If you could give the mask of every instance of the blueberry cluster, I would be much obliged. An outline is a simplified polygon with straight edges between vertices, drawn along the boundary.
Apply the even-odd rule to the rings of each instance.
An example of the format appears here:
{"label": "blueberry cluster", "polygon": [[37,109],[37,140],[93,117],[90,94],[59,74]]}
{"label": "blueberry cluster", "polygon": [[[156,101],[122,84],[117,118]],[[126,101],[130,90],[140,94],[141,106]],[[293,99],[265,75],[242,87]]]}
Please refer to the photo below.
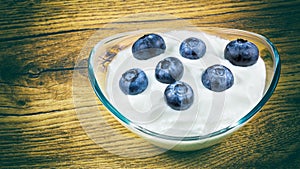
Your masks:
{"label": "blueberry cluster", "polygon": [[[164,97],[168,106],[175,110],[186,110],[191,106],[194,100],[194,95],[193,90],[190,85],[179,80],[183,77],[184,67],[181,61],[174,57],[168,57],[158,62],[155,71],[155,78],[162,83],[169,84],[164,91]],[[233,65],[245,67],[255,64],[258,58],[258,49],[255,44],[242,39],[238,39],[230,42],[226,47],[224,53],[225,59],[229,60]],[[218,64],[209,67],[203,72],[201,80],[203,85],[208,89],[217,92],[221,92],[230,88],[234,82],[234,77],[231,71],[226,67]],[[152,34],[147,34],[137,40],[132,47],[132,53],[135,58],[141,60],[146,60],[164,53],[166,49],[166,45],[164,39],[158,34],[150,33]],[[148,87],[148,79],[144,71],[138,68],[134,68],[125,72],[119,80],[119,86],[125,95],[136,95],[141,93]],[[182,57],[193,60],[199,59],[203,57],[206,51],[206,45],[202,40],[194,37],[186,39],[180,44],[179,52]]]}

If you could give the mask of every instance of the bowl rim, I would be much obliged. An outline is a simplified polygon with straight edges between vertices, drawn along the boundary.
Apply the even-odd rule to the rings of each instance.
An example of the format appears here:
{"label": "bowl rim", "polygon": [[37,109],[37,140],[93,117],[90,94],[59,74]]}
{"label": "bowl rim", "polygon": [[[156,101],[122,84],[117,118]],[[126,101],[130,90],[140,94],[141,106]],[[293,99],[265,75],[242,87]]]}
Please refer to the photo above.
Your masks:
{"label": "bowl rim", "polygon": [[[107,40],[109,37],[103,39],[96,44],[92,49],[89,55],[88,62],[88,73],[89,79],[95,92],[97,96],[105,107],[119,120],[127,125],[131,128],[139,131],[147,135],[157,138],[172,141],[198,141],[217,136],[219,136],[228,132],[235,128],[240,127],[253,117],[263,106],[269,100],[275,89],[278,83],[280,76],[281,66],[281,62],[279,54],[274,44],[266,37],[256,33],[248,31],[236,29],[229,28],[207,27],[197,27],[198,32],[200,30],[208,32],[211,30],[215,31],[217,29],[218,31],[223,30],[245,33],[250,34],[264,40],[269,46],[273,53],[274,59],[273,63],[275,68],[273,77],[269,87],[262,98],[250,112],[234,123],[226,127],[208,134],[195,136],[183,136],[181,137],[177,136],[173,136],[162,134],[149,130],[138,125],[133,122],[124,116],[110,103],[101,90],[99,86],[95,77],[93,65],[91,64],[95,49],[99,47],[99,45],[103,43],[103,41]],[[124,34],[139,33],[149,29],[145,29],[143,30],[133,31],[122,33],[118,33],[112,37],[124,37]],[[155,28],[150,30],[156,30]]]}

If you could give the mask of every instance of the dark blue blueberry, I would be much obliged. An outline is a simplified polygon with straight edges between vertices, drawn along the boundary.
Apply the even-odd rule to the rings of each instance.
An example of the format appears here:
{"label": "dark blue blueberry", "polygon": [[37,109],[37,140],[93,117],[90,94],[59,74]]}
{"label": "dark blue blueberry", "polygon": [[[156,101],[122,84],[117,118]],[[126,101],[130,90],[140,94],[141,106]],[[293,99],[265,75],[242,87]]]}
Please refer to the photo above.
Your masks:
{"label": "dark blue blueberry", "polygon": [[166,102],[168,106],[175,110],[185,110],[189,108],[192,104],[194,100],[194,94],[192,88],[186,83],[179,81],[175,82],[175,83],[168,85],[164,92],[164,97]]}
{"label": "dark blue blueberry", "polygon": [[232,64],[237,66],[241,66],[245,67],[246,66],[250,66],[256,63],[258,59],[259,55],[259,51],[256,45],[246,40],[242,39],[238,39],[228,43],[225,49],[224,53],[225,59],[229,60]]}
{"label": "dark blue blueberry", "polygon": [[179,51],[181,55],[185,58],[191,59],[193,60],[201,58],[205,53],[206,51],[206,47],[205,43],[201,40],[197,38],[192,37],[185,40],[181,43]]}
{"label": "dark blue blueberry", "polygon": [[119,81],[119,86],[122,91],[127,95],[136,95],[141,93],[147,88],[148,84],[148,80],[146,74],[141,69],[137,68],[134,68],[127,71],[123,74]]}
{"label": "dark blue blueberry", "polygon": [[163,83],[171,84],[172,83],[181,79],[183,75],[184,69],[182,62],[178,59],[174,57],[169,57],[160,61],[157,65],[155,71],[155,76],[157,80]]}
{"label": "dark blue blueberry", "polygon": [[202,82],[204,86],[210,90],[217,92],[221,92],[229,88],[233,85],[234,81],[234,78],[232,72],[226,67],[222,65],[214,65],[207,68],[202,75]]}
{"label": "dark blue blueberry", "polygon": [[141,60],[145,60],[159,55],[165,52],[166,46],[164,41],[162,37],[156,34],[152,34],[154,33],[150,34],[147,34],[140,38],[133,44],[132,49],[133,56],[137,59]]}

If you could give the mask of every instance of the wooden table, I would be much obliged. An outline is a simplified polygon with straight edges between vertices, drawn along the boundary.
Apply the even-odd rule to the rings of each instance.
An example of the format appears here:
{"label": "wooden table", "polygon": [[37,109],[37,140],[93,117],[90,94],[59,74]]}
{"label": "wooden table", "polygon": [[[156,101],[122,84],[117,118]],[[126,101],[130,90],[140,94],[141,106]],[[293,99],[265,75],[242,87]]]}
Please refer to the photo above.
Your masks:
{"label": "wooden table", "polygon": [[[229,0],[215,1],[173,1],[169,0],[165,1],[151,0],[147,1],[135,0],[86,2],[73,0],[67,1],[45,1],[32,0],[28,1],[0,1],[0,8],[0,112],[0,166],[4,168],[103,168],[300,168],[300,162],[300,107],[300,89],[300,42],[300,16],[299,12],[300,1],[296,0],[285,1],[281,0],[247,1],[234,2]],[[94,94],[86,99],[83,106],[77,106],[74,102],[74,96],[72,92],[74,73],[86,72],[86,62],[77,65],[77,58],[88,40],[98,29],[102,29],[110,22],[130,14],[157,11],[171,14],[177,17],[182,18],[197,26],[212,26],[241,29],[259,33],[269,38],[278,49],[282,60],[281,78],[274,94],[258,115],[240,130],[220,144],[207,149],[191,152],[179,152],[169,151],[153,156],[141,158],[129,158],[112,153],[93,141],[87,134],[81,125],[76,113],[78,109],[88,109],[94,107],[103,107]],[[129,140],[123,140],[109,143],[111,147],[117,147],[121,144],[132,144],[133,149],[141,145],[133,143]],[[111,118],[110,124],[125,134],[129,132]],[[117,23],[113,29],[122,29]],[[133,18],[128,24],[135,22]],[[107,129],[102,127],[103,132]]]}

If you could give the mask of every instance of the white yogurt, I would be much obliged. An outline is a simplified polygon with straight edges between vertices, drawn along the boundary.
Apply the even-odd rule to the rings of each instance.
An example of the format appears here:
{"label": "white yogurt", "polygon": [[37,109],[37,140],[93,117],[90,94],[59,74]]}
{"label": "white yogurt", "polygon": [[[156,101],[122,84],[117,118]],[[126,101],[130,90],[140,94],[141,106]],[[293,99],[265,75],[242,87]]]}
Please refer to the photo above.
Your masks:
{"label": "white yogurt", "polygon": [[[247,114],[262,98],[265,85],[266,73],[265,64],[260,57],[255,65],[247,67],[242,67],[234,66],[224,58],[224,50],[229,41],[210,35],[201,32],[179,31],[171,31],[166,33],[157,33],[164,38],[167,47],[165,53],[147,60],[138,60],[133,57],[131,50],[131,46],[119,52],[108,66],[106,85],[107,97],[114,107],[128,119],[149,130],[157,133],[174,136],[194,136],[207,134],[231,125]],[[194,102],[189,109],[182,111],[177,111],[170,108],[164,101],[164,91],[168,84],[163,84],[156,80],[154,75],[156,66],[159,61],[170,56],[179,58],[184,65],[184,73],[181,80],[189,84],[192,88],[194,92]],[[232,87],[222,92],[213,92],[204,87],[201,81],[201,75],[206,68],[215,64],[221,64],[230,69],[234,77],[234,83]],[[119,80],[124,72],[132,68],[140,68],[146,73],[149,83],[147,89],[141,94],[132,96],[124,94],[119,87]],[[190,37],[195,37],[204,41],[206,45],[206,52],[204,56],[197,60],[190,60],[182,57],[179,52],[179,47],[182,41]]]}

